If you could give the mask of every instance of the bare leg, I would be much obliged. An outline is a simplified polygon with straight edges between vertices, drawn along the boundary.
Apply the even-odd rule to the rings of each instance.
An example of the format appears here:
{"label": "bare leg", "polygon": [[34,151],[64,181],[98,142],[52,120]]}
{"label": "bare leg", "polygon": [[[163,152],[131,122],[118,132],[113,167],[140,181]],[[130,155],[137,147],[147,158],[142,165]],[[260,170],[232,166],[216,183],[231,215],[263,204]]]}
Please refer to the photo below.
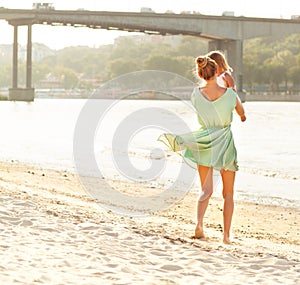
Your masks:
{"label": "bare leg", "polygon": [[197,224],[195,230],[195,238],[204,238],[205,236],[203,228],[203,219],[209,202],[209,198],[211,197],[213,190],[213,168],[209,167],[198,165],[198,170],[200,178],[201,184],[202,192],[198,201],[197,208]]}
{"label": "bare leg", "polygon": [[224,200],[223,213],[223,223],[224,227],[223,232],[223,242],[227,244],[230,243],[230,231],[232,219],[234,208],[234,201],[233,196],[234,190],[235,172],[222,170],[221,173],[223,184],[223,196]]}

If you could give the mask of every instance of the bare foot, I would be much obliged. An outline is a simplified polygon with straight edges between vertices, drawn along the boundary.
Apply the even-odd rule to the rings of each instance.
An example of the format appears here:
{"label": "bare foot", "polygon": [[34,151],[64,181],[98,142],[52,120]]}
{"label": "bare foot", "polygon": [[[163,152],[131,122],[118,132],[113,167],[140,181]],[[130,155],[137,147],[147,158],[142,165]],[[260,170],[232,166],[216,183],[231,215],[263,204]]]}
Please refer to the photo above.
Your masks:
{"label": "bare foot", "polygon": [[197,239],[205,238],[205,235],[202,227],[197,225],[197,227],[195,229],[195,236],[193,236]]}
{"label": "bare foot", "polygon": [[226,244],[232,244],[232,242],[230,240],[229,236],[224,236],[223,239],[223,243]]}

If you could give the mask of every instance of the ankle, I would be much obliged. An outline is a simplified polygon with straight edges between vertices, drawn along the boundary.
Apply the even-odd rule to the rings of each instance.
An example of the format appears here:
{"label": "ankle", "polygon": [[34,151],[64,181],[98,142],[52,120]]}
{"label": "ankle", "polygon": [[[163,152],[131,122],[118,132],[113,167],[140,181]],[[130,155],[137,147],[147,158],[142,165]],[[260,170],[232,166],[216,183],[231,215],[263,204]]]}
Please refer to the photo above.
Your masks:
{"label": "ankle", "polygon": [[226,233],[224,233],[223,238],[223,243],[226,244],[230,244],[231,242],[230,238],[229,233],[224,234]]}
{"label": "ankle", "polygon": [[203,227],[199,224],[197,224],[195,230],[195,236],[193,237],[197,238],[202,239],[200,238],[205,238],[205,233],[204,235]]}

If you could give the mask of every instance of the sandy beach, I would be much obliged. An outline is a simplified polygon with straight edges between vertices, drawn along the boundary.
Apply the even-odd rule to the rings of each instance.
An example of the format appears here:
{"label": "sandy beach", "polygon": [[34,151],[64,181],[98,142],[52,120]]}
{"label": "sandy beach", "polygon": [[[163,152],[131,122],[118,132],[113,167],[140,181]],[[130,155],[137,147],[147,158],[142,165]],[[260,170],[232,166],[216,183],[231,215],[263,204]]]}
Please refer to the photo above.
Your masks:
{"label": "sandy beach", "polygon": [[[207,234],[210,238],[205,241],[193,239],[195,204],[195,195],[190,193],[168,210],[143,218],[134,218],[117,214],[108,210],[104,210],[89,197],[82,187],[77,176],[67,171],[47,169],[25,165],[14,161],[0,163],[0,225],[1,229],[0,254],[0,276],[1,284],[89,284],[231,284],[300,284],[300,211],[296,209],[240,202],[236,202],[233,224],[233,245],[223,245],[221,228],[222,220],[222,200],[216,196],[212,198],[206,216]],[[126,189],[134,189],[136,184],[119,184]]]}

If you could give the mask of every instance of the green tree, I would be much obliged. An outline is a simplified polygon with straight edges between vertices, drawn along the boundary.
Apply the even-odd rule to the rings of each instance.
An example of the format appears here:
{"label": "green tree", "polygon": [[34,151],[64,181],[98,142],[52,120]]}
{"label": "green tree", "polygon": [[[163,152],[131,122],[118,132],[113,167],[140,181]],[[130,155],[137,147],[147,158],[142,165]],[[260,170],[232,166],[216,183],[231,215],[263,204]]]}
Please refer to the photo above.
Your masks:
{"label": "green tree", "polygon": [[200,55],[206,54],[208,50],[208,42],[200,38],[192,37],[182,37],[182,39],[180,43],[176,49],[176,54],[180,56],[185,56],[194,57],[194,58]]}
{"label": "green tree", "polygon": [[48,65],[42,64],[33,63],[32,70],[32,81],[34,86],[38,86],[39,82],[45,78],[47,74],[51,72],[51,69]]}
{"label": "green tree", "polygon": [[192,81],[193,81],[197,80],[195,78],[195,57],[189,56],[178,56],[177,58],[176,56],[177,68],[177,73],[182,76]]}
{"label": "green tree", "polygon": [[145,60],[143,64],[145,70],[159,70],[172,72],[180,74],[179,73],[179,71],[180,69],[178,65],[178,61],[174,57],[163,55],[156,55],[150,54]]}
{"label": "green tree", "polygon": [[108,63],[107,70],[109,78],[114,78],[127,73],[139,70],[139,67],[134,60],[123,58],[119,58],[114,60],[113,60]]}
{"label": "green tree", "polygon": [[258,38],[245,41],[244,46],[244,82],[250,86],[251,89],[254,85],[269,84],[271,89],[274,91],[279,90],[279,85],[283,83],[285,84],[285,88],[288,89],[288,84],[291,79],[289,70],[297,66],[296,55],[300,53],[300,46],[295,45],[292,41],[300,39],[299,35],[292,35],[284,39],[283,37],[274,38],[270,37],[264,38]]}
{"label": "green tree", "polygon": [[12,85],[12,66],[10,65],[0,65],[0,87],[7,87]]}
{"label": "green tree", "polygon": [[265,59],[264,65],[265,63],[264,72],[266,72],[268,75],[269,81],[272,93],[273,92],[279,89],[279,84],[284,81],[285,77],[285,67],[283,63],[279,61],[274,58],[270,58],[266,60]]}
{"label": "green tree", "polygon": [[[34,43],[33,47],[48,56],[39,61],[33,63],[32,69],[34,86],[49,73],[55,74],[59,78],[63,80],[63,85],[67,88],[77,87],[92,88],[95,80],[102,82],[129,72],[145,69],[150,70],[161,70],[175,73],[194,81],[194,59],[201,54],[205,54],[208,50],[208,41],[195,37],[184,36],[176,38],[174,42],[168,42],[159,37],[152,37],[150,35],[143,38],[119,37],[115,45],[107,45],[94,48],[84,46],[74,47],[68,47],[57,51],[40,44]],[[243,75],[244,81],[253,91],[259,85],[269,85],[275,91],[284,84],[287,89],[293,84],[294,88],[299,88],[300,45],[300,34],[294,34],[286,37],[269,37],[252,39],[244,41]],[[11,86],[12,69],[12,45],[0,45],[0,86]],[[26,82],[26,62],[19,59],[19,78],[18,82],[20,87],[24,86]]]}
{"label": "green tree", "polygon": [[292,34],[287,37],[285,41],[286,42],[286,46],[294,55],[299,54],[300,40],[300,34]]}
{"label": "green tree", "polygon": [[288,77],[292,83],[294,91],[300,91],[300,52],[293,58],[295,58],[294,65],[287,71],[288,75]]}
{"label": "green tree", "polygon": [[60,66],[59,66],[55,68],[53,73],[57,78],[61,79],[63,87],[67,89],[74,88],[77,86],[79,81],[77,76],[75,72],[72,69]]}

